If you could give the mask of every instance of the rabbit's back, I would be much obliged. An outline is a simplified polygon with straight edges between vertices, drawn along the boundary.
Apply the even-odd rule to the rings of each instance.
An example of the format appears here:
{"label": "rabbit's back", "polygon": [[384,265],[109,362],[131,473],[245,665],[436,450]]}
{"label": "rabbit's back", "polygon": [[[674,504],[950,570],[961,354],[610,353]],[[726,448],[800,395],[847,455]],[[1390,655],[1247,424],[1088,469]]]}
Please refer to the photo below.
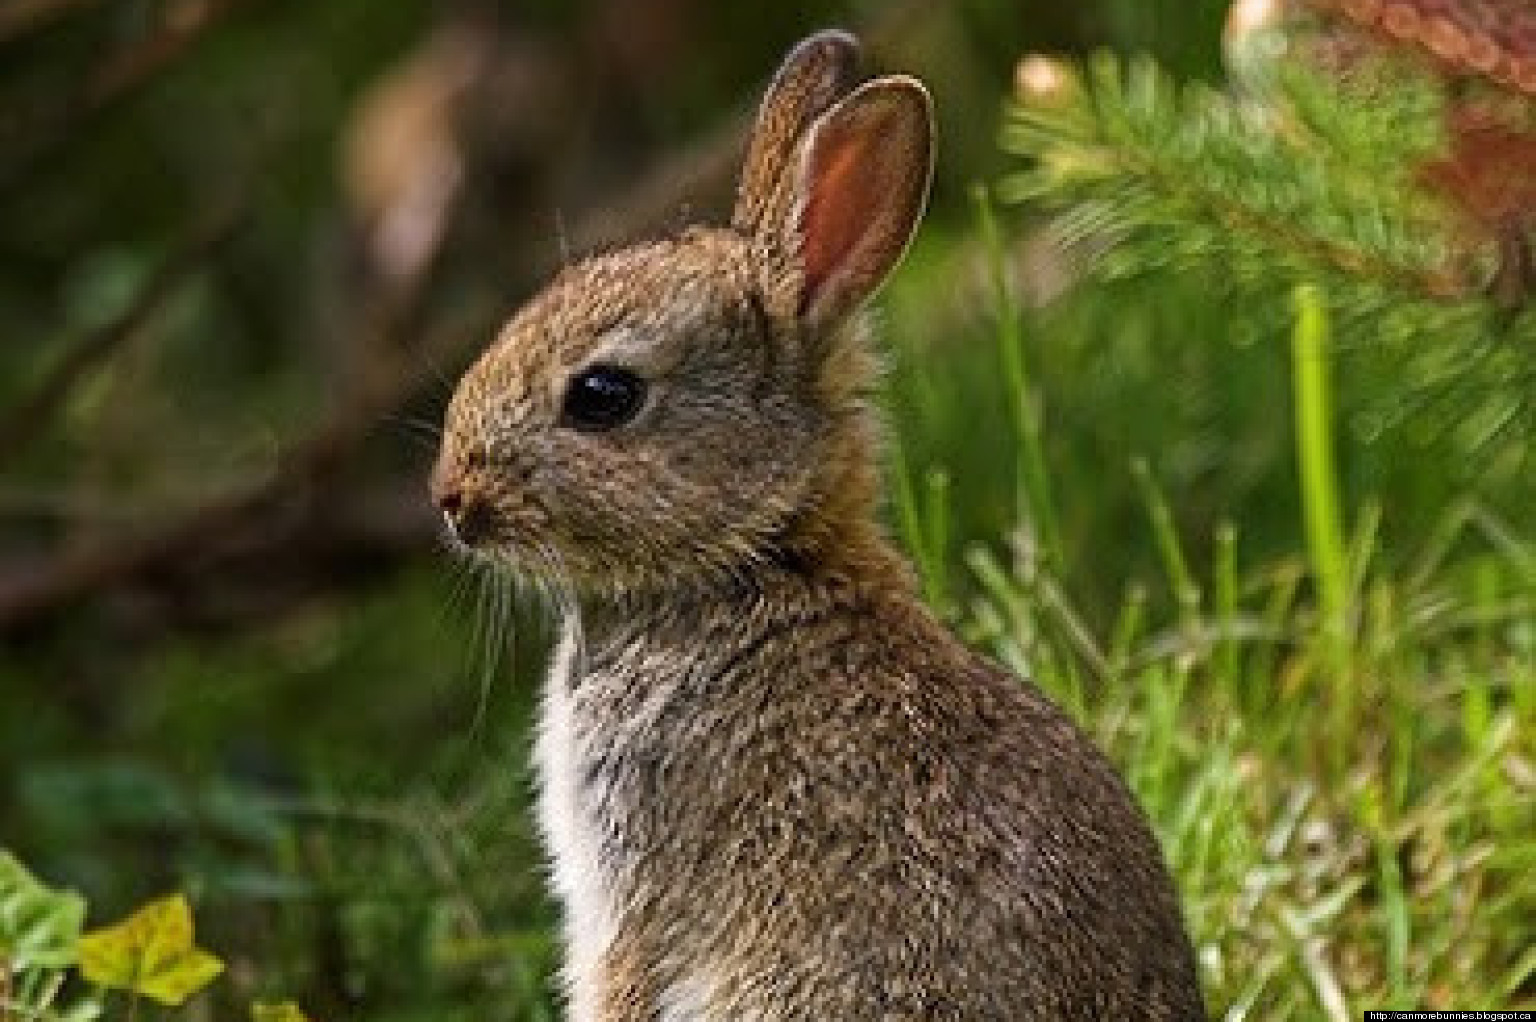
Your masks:
{"label": "rabbit's back", "polygon": [[[646,627],[597,643],[552,675],[544,747],[545,820],[567,897],[573,1017],[711,1019],[1191,1019],[1200,1017],[1191,953],[1168,878],[1144,820],[1105,760],[1039,693],[961,648],[920,607],[893,597],[819,616],[803,608],[776,620],[761,608],[721,612],[705,635]],[[649,1005],[655,1015],[615,1013],[614,1004]]]}

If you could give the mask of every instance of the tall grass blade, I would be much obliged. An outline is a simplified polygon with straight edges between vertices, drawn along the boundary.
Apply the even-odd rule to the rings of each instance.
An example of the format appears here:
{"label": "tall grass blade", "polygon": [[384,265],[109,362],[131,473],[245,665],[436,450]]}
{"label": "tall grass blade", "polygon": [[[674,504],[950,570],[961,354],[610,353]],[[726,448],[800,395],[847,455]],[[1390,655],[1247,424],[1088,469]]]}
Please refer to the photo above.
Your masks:
{"label": "tall grass blade", "polygon": [[1180,542],[1173,514],[1153,476],[1146,458],[1138,457],[1131,464],[1136,483],[1142,496],[1153,528],[1154,538],[1179,610],[1182,623],[1191,634],[1198,629],[1200,590],[1189,567]]}
{"label": "tall grass blade", "polygon": [[1354,739],[1355,695],[1349,675],[1347,635],[1350,579],[1332,444],[1334,427],[1329,366],[1330,331],[1323,294],[1316,285],[1300,285],[1292,291],[1296,319],[1292,333],[1292,385],[1303,522],[1310,569],[1318,601],[1322,661],[1328,686],[1325,696],[1332,707],[1330,737],[1336,767],[1344,763]]}
{"label": "tall grass blade", "polygon": [[997,221],[985,186],[976,186],[973,195],[978,223],[987,256],[988,274],[1004,388],[1017,446],[1018,513],[1021,520],[1030,523],[1048,565],[1060,568],[1063,554],[1037,415],[1034,407],[1021,327],[1022,311],[1009,280],[1008,264]]}

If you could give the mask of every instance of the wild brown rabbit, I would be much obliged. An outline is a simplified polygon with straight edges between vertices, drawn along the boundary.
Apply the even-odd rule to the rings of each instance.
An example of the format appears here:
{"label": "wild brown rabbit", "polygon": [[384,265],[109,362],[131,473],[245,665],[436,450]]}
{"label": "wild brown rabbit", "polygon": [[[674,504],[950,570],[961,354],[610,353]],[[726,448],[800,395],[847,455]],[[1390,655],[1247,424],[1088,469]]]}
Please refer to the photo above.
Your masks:
{"label": "wild brown rabbit", "polygon": [[1147,824],[1104,756],[1037,690],[964,647],[919,603],[909,571],[875,523],[878,421],[866,401],[876,368],[856,313],[900,259],[925,205],[934,149],[930,99],[919,81],[894,75],[855,85],[855,40],[826,31],[790,53],[761,106],[731,225],[690,230],[573,264],[511,320],[454,394],[431,487],[457,538],[477,554],[540,580],[564,610],[563,634],[546,686],[537,751],[542,821],[565,914],[569,1016],[579,1022],[758,1020],[1191,1020],[1204,1018],[1193,957],[1173,888]]}

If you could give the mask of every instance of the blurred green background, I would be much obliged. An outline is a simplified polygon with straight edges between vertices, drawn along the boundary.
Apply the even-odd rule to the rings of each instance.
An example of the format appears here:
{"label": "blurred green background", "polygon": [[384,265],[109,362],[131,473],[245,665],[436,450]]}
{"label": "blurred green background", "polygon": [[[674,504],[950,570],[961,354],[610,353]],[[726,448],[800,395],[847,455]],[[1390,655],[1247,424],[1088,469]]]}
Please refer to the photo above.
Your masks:
{"label": "blurred green background", "polygon": [[[942,141],[932,210],[906,264],[880,302],[893,439],[912,502],[944,509],[931,596],[974,636],[986,632],[966,609],[982,592],[969,550],[1003,551],[1017,522],[1016,438],[997,366],[996,307],[971,190],[1017,165],[996,143],[1017,60],[1027,52],[1148,51],[1178,78],[1219,83],[1225,2],[1194,0],[711,3],[704,0],[536,0],[515,4],[345,0],[31,0],[0,9],[0,843],[53,883],[80,888],[99,924],[166,890],[187,890],[198,906],[200,940],[230,962],[230,976],[190,1009],[195,1017],[236,1017],[251,998],[295,997],[316,1018],[549,1018],[550,919],[526,809],[528,724],[548,627],[535,607],[505,618],[497,590],[446,553],[424,493],[442,406],[459,371],[549,270],[571,255],[726,207],[741,126],[783,51],[815,27],[845,25],[865,37],[872,67],[918,74],[935,92]],[[1245,567],[1284,565],[1302,546],[1291,420],[1287,306],[1233,304],[1218,269],[1074,286],[1077,272],[1028,246],[1036,213],[1005,211],[1006,265],[1028,297],[1021,322],[1062,534],[1058,574],[1084,630],[1107,637],[1138,588],[1158,621],[1178,614],[1131,462],[1145,458],[1202,578],[1221,523],[1237,522]],[[1342,338],[1337,373],[1341,490],[1346,508],[1377,502],[1382,563],[1410,570],[1460,500],[1527,540],[1535,491],[1523,440],[1480,445],[1456,430],[1470,399],[1450,386],[1420,393],[1366,337]],[[1529,680],[1530,620],[1515,656]]]}

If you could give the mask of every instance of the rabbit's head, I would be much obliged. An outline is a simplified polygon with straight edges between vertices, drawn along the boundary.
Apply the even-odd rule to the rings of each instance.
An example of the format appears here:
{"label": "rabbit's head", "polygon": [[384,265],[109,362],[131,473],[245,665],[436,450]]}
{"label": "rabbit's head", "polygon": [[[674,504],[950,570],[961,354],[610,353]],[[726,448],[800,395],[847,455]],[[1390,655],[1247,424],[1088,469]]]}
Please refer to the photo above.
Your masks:
{"label": "rabbit's head", "polygon": [[872,358],[856,327],[858,309],[899,261],[924,207],[932,166],[932,106],[920,82],[900,76],[855,83],[856,42],[845,34],[827,31],[802,42],[787,58],[760,107],[730,227],[703,227],[587,259],[569,267],[515,316],[461,382],[448,410],[443,445],[432,481],[433,496],[462,544],[579,590],[620,591],[681,584],[706,576],[749,577],[762,562],[817,563],[864,531],[874,496],[873,423],[863,399],[875,376]]}

